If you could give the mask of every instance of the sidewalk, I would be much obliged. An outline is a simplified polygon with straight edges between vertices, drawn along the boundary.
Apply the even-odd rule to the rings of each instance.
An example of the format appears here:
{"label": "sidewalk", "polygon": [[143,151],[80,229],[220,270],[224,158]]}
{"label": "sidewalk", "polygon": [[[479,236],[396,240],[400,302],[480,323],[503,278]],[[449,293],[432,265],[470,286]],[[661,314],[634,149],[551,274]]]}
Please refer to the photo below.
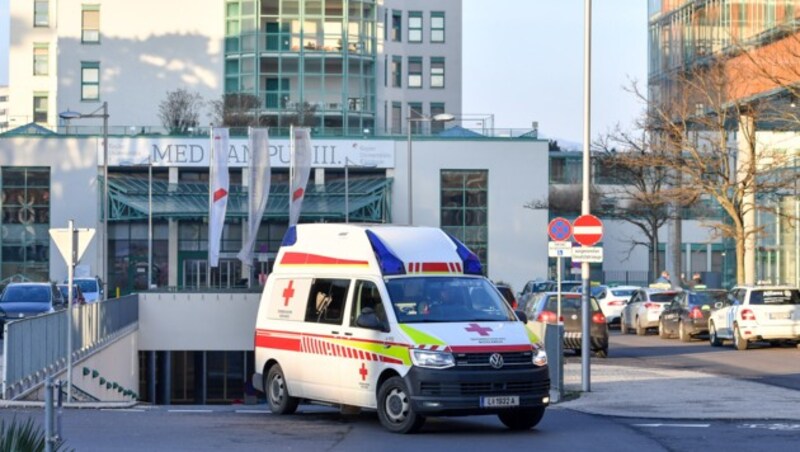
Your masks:
{"label": "sidewalk", "polygon": [[[624,417],[680,419],[753,419],[776,420],[800,420],[800,392],[763,384],[692,371],[651,368],[639,368],[597,364],[593,362],[591,366],[590,392],[580,394],[577,399],[553,405],[586,413]],[[566,363],[564,373],[564,385],[568,391],[581,391],[581,366],[577,363]]]}

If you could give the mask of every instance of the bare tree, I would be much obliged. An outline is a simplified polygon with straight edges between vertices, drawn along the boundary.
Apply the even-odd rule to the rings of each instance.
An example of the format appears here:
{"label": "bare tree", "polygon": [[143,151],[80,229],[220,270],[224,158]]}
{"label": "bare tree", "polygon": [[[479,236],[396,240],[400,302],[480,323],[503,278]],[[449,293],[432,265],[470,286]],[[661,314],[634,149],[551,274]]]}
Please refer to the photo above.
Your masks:
{"label": "bare tree", "polygon": [[[548,209],[553,216],[575,216],[580,215],[581,210],[582,186],[578,184],[570,184],[568,185],[550,185],[547,199],[535,199],[524,204],[523,208],[534,209]],[[590,188],[590,202],[592,211],[596,212],[601,209],[600,205],[601,197],[599,190],[593,184]]]}
{"label": "bare tree", "polygon": [[249,126],[260,125],[259,111],[261,106],[260,98],[254,95],[245,93],[229,93],[224,95],[219,99],[212,101],[212,122],[216,125],[231,127],[245,127]]}
{"label": "bare tree", "polygon": [[201,94],[182,88],[172,91],[168,91],[166,98],[159,105],[159,117],[162,123],[162,126],[168,130],[170,134],[186,134],[191,127],[197,127],[199,123],[199,115],[204,103]]}
{"label": "bare tree", "polygon": [[297,103],[296,109],[290,114],[284,118],[285,122],[289,125],[300,127],[313,127],[316,123],[316,114],[317,106],[310,104],[307,102]]}

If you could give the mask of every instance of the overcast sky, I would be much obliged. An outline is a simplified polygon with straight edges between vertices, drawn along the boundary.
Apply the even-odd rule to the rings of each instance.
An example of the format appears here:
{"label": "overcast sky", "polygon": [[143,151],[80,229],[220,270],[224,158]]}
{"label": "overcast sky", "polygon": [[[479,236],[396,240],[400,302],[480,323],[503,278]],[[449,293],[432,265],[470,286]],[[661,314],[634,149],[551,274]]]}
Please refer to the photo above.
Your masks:
{"label": "overcast sky", "polygon": [[[496,128],[530,128],[532,121],[538,121],[541,135],[577,142],[582,141],[583,15],[584,0],[464,0],[463,41],[463,114],[493,114]],[[629,124],[639,113],[641,105],[622,88],[629,85],[629,79],[646,82],[647,28],[647,2],[640,0],[593,0],[592,65],[592,137],[602,133],[618,122]],[[8,83],[8,0],[0,0],[0,86]],[[465,127],[478,127],[476,122]]]}

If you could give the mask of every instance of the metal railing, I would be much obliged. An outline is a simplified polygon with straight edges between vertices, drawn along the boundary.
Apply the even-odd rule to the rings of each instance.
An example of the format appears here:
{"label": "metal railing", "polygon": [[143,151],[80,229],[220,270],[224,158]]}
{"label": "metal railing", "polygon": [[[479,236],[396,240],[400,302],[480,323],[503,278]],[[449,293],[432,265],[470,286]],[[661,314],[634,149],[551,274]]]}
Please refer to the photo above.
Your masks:
{"label": "metal railing", "polygon": [[[68,312],[63,310],[52,313],[10,322],[5,325],[5,339],[3,345],[3,369],[2,396],[6,399],[12,399],[24,394],[44,382],[46,376],[60,372],[67,367],[67,349]],[[73,363],[90,354],[124,334],[137,328],[139,315],[138,294],[80,306],[73,308],[72,328],[72,345]]]}

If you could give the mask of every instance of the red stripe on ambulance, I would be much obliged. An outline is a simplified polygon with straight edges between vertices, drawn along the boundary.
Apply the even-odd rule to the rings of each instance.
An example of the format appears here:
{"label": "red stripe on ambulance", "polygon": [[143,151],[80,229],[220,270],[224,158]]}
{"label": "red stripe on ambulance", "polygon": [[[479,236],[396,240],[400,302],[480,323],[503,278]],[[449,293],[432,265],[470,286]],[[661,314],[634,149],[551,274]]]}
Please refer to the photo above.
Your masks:
{"label": "red stripe on ambulance", "polygon": [[344,259],[306,253],[290,252],[285,252],[281,260],[281,264],[286,265],[361,265],[365,266],[368,265],[368,261]]}

